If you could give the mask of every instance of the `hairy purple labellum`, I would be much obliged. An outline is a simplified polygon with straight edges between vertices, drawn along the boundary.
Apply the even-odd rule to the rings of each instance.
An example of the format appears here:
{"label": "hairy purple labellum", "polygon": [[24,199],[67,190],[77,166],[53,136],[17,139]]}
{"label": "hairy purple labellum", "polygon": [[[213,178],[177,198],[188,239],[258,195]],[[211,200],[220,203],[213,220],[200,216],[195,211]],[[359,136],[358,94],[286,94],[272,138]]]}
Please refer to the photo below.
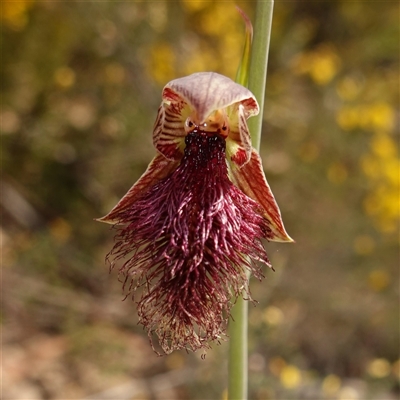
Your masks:
{"label": "hairy purple labellum", "polygon": [[260,239],[291,241],[283,227],[279,210],[263,174],[260,158],[250,144],[246,118],[259,111],[257,104],[250,91],[220,75],[212,73],[203,73],[172,81],[163,91],[163,100],[155,126],[154,143],[159,152],[145,173],[109,214],[99,220],[114,224],[118,230],[114,247],[108,256],[113,267],[116,259],[127,259],[119,270],[127,294],[133,294],[141,287],[141,296],[138,302],[139,321],[146,327],[151,339],[154,332],[158,337],[162,349],[166,354],[176,349],[196,350],[209,347],[210,341],[218,341],[226,335],[226,327],[233,301],[239,294],[248,293],[247,270],[259,278],[263,277],[258,263],[271,266]]}

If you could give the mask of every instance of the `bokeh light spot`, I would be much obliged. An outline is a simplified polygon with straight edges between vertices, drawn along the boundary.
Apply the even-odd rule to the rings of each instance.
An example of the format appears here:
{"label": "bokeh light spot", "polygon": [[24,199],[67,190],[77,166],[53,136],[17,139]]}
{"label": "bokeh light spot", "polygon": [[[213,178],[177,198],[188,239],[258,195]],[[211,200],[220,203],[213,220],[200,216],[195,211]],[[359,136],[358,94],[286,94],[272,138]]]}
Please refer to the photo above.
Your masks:
{"label": "bokeh light spot", "polygon": [[370,145],[373,153],[382,158],[388,159],[387,158],[395,156],[397,153],[397,149],[395,141],[387,134],[381,132],[374,135],[370,141]]}
{"label": "bokeh light spot", "polygon": [[338,111],[336,115],[336,121],[339,127],[344,130],[349,131],[354,129],[358,126],[359,118],[359,113],[357,108],[345,106]]}
{"label": "bokeh light spot", "polygon": [[349,386],[346,386],[341,389],[337,398],[337,400],[361,400],[359,392],[354,388]]}
{"label": "bokeh light spot", "polygon": [[337,375],[331,374],[327,376],[323,379],[322,386],[322,390],[325,395],[330,396],[335,395],[339,390],[341,386],[341,379]]}
{"label": "bokeh light spot", "polygon": [[75,76],[75,72],[70,68],[66,66],[64,66],[57,69],[54,74],[54,80],[57,85],[62,88],[68,88],[74,85],[76,77]]}
{"label": "bokeh light spot", "polygon": [[182,3],[185,9],[190,12],[196,12],[205,8],[206,6],[207,8],[207,2],[206,2],[202,0],[182,0]]}
{"label": "bokeh light spot", "polygon": [[393,108],[389,104],[384,102],[380,102],[372,105],[369,110],[371,123],[375,129],[382,129],[387,131],[391,131],[394,126],[395,114]]}
{"label": "bokeh light spot", "polygon": [[287,365],[285,360],[283,358],[279,357],[274,357],[272,358],[271,358],[268,364],[268,366],[271,372],[274,376],[280,376],[281,372],[286,365]]}
{"label": "bokeh light spot", "polygon": [[264,312],[262,317],[264,322],[269,325],[281,325],[284,320],[284,315],[282,311],[277,307],[273,306],[268,306]]}
{"label": "bokeh light spot", "polygon": [[336,86],[336,91],[339,97],[343,100],[344,100],[348,101],[353,100],[357,97],[360,92],[362,87],[361,83],[357,80],[351,77],[348,77],[348,76],[341,79]]}
{"label": "bokeh light spot", "polygon": [[311,51],[298,54],[293,58],[291,63],[294,73],[299,74],[307,74],[311,77],[313,81],[319,85],[327,85],[335,76],[338,72],[341,64],[340,58],[334,47],[328,44],[324,44]]}
{"label": "bokeh light spot", "polygon": [[280,376],[280,380],[283,386],[289,389],[293,389],[299,386],[301,382],[301,373],[299,369],[295,366],[293,365],[286,365],[282,370]]}
{"label": "bokeh light spot", "polygon": [[389,276],[387,272],[379,269],[378,269],[371,271],[368,277],[368,283],[369,285],[374,291],[379,292],[387,288],[389,284],[390,280]]}
{"label": "bokeh light spot", "polygon": [[391,366],[389,362],[389,361],[384,358],[378,358],[373,360],[368,364],[367,368],[367,372],[371,377],[376,378],[383,378],[389,375],[391,371]]}

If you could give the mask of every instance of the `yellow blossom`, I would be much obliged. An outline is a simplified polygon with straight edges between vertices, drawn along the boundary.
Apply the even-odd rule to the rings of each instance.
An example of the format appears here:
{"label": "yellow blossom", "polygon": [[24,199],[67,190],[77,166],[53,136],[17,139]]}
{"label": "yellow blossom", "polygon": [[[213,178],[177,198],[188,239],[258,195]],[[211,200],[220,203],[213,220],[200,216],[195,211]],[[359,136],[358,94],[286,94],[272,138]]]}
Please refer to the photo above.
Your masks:
{"label": "yellow blossom", "polygon": [[371,150],[372,148],[373,153],[380,157],[387,159],[387,158],[395,156],[397,152],[396,142],[388,135],[384,133],[376,133],[372,138],[370,142]]}
{"label": "yellow blossom", "polygon": [[201,17],[199,22],[200,30],[204,33],[208,35],[217,36],[228,36],[226,30],[233,26],[237,25],[241,28],[243,27],[239,24],[235,24],[235,20],[240,22],[240,16],[235,7],[225,2],[216,2],[213,7],[206,11]]}
{"label": "yellow blossom", "polygon": [[392,107],[388,103],[382,102],[371,105],[369,110],[371,123],[374,129],[381,129],[390,131],[394,128],[395,113]]}
{"label": "yellow blossom", "polygon": [[280,380],[283,386],[289,389],[293,389],[299,386],[301,382],[301,373],[299,369],[295,366],[293,365],[286,365],[282,370],[280,374]]}
{"label": "yellow blossom", "polygon": [[29,8],[31,8],[35,0],[19,0],[17,1],[6,1],[2,2],[2,9],[1,18],[5,23],[8,26],[12,29],[18,31],[22,30],[26,25],[28,21],[28,15],[27,15]]}
{"label": "yellow blossom", "polygon": [[202,0],[182,0],[182,3],[185,9],[189,12],[196,12],[201,10],[207,7],[208,3]]}
{"label": "yellow blossom", "polygon": [[313,81],[319,85],[326,85],[332,80],[340,69],[341,61],[339,56],[332,46],[324,44],[311,51],[297,55],[292,61],[292,67],[295,73],[300,74],[308,74],[313,80]]}

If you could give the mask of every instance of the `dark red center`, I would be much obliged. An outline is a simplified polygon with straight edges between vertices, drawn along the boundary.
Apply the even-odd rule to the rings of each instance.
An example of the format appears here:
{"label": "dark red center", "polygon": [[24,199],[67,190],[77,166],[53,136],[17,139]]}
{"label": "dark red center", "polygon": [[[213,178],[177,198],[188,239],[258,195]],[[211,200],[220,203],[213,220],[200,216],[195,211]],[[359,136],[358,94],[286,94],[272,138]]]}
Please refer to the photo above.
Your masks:
{"label": "dark red center", "polygon": [[206,132],[195,129],[185,137],[185,142],[186,146],[182,163],[194,170],[216,166],[225,166],[225,172],[226,170],[225,152],[226,146],[225,139],[221,136],[219,134]]}

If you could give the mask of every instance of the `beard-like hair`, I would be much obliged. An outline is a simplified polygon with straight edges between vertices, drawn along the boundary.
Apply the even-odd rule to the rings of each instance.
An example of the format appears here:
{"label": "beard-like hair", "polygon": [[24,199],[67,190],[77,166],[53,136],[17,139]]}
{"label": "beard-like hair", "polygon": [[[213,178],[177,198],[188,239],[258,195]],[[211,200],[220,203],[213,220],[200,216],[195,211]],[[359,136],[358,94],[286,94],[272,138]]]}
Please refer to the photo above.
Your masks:
{"label": "beard-like hair", "polygon": [[259,263],[271,266],[260,238],[270,237],[271,231],[259,205],[232,183],[229,177],[225,151],[225,139],[217,134],[195,130],[185,138],[186,147],[181,163],[172,173],[145,191],[139,199],[116,215],[118,223],[115,244],[108,257],[113,268],[117,259],[128,258],[118,270],[127,296],[136,295],[137,289],[141,288],[138,303],[139,322],[146,328],[153,346],[153,335],[157,335],[163,352],[168,353],[178,349],[195,350],[208,348],[213,340],[218,342],[225,337],[232,304],[239,295],[250,297],[248,286],[248,271],[261,280],[262,274]]}

